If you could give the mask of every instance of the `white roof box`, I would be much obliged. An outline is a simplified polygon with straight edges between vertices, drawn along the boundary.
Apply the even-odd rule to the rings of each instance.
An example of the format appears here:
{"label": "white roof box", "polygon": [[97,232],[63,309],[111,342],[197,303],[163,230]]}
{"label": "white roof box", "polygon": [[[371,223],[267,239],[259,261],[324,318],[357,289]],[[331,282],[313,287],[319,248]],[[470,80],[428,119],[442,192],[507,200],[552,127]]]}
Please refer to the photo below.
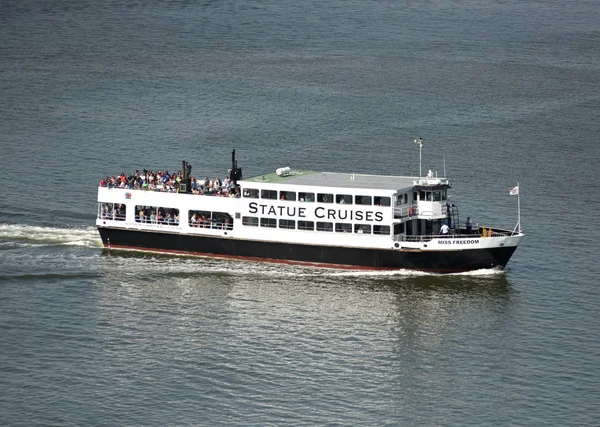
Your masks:
{"label": "white roof box", "polygon": [[290,167],[284,167],[276,169],[276,175],[281,176],[288,176],[291,174],[291,170]]}

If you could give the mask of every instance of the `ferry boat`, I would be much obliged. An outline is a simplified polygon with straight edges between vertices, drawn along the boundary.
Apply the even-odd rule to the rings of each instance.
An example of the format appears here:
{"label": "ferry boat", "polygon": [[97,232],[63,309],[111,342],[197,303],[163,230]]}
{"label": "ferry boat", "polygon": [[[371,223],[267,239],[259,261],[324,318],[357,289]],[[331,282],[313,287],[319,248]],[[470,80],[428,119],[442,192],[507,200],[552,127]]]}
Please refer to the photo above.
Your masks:
{"label": "ferry boat", "polygon": [[266,261],[325,267],[353,269],[407,269],[440,273],[462,272],[479,269],[504,268],[524,237],[519,221],[514,230],[491,227],[460,227],[459,208],[449,202],[448,195],[451,186],[447,178],[434,177],[431,172],[425,177],[391,176],[305,171],[298,171],[285,167],[266,174],[244,179],[233,152],[227,185],[218,182],[200,181],[191,177],[191,165],[184,161],[176,178],[165,179],[165,173],[153,175],[147,170],[126,179],[125,174],[101,183],[98,190],[98,212],[96,224],[105,248]]}

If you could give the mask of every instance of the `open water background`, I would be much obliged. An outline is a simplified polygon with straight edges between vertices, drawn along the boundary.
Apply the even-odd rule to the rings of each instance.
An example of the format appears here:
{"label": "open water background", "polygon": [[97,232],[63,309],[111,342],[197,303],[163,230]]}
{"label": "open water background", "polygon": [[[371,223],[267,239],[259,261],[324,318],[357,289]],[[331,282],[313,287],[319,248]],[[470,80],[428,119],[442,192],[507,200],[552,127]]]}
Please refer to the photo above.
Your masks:
{"label": "open water background", "polygon": [[[145,1],[121,2],[2,0],[0,8],[0,338],[0,425],[114,426],[299,425],[590,426],[600,419],[600,340],[598,140],[600,133],[600,6],[597,1],[303,1]],[[508,195],[509,187],[521,183],[522,226],[528,235],[503,273],[488,271],[449,276],[408,273],[353,273],[262,264],[103,252],[94,226],[97,184],[101,177],[144,168],[179,169],[183,158],[191,162],[197,175],[224,176],[234,147],[246,177],[282,167],[364,173],[413,175],[418,173],[418,150],[412,139],[424,137],[423,167],[443,172],[443,157],[453,185],[453,202],[478,223],[514,227],[517,199]]]}

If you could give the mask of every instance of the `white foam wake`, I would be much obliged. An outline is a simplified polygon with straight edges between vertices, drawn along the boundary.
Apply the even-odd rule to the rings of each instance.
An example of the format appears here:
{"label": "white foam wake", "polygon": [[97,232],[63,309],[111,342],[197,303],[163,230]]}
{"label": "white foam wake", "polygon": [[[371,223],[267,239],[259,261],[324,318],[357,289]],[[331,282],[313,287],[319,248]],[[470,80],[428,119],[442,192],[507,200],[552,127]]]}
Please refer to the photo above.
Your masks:
{"label": "white foam wake", "polygon": [[0,224],[0,240],[16,242],[16,243],[30,245],[65,245],[70,246],[101,247],[102,245],[99,236],[95,227],[91,226],[81,227],[67,227],[63,228],[34,226],[18,224]]}

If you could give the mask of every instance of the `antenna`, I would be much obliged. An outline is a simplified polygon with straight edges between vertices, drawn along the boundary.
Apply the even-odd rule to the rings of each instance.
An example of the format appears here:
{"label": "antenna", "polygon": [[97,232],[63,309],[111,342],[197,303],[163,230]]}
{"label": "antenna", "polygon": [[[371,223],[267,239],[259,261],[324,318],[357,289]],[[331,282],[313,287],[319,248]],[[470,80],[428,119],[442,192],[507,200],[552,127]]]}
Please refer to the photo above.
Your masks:
{"label": "antenna", "polygon": [[443,163],[444,175],[443,175],[445,179],[447,177],[446,173],[446,169],[445,154],[443,156]]}
{"label": "antenna", "polygon": [[420,136],[419,139],[415,139],[414,142],[419,145],[419,179],[422,175],[422,170],[421,166],[422,162],[422,139]]}

